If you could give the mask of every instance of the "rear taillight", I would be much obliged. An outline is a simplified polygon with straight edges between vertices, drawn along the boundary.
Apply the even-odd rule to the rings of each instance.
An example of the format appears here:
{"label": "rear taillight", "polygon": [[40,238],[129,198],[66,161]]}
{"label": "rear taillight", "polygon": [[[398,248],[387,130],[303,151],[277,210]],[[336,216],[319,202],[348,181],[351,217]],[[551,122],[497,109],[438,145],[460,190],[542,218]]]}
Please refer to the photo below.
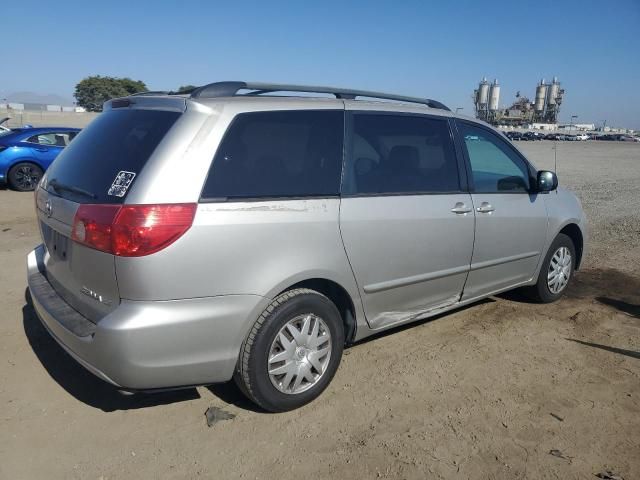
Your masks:
{"label": "rear taillight", "polygon": [[178,239],[191,227],[196,210],[197,204],[174,204],[134,205],[82,204],[78,209],[75,216],[72,231],[72,240],[92,248],[115,255],[132,257],[149,255],[163,249]]}

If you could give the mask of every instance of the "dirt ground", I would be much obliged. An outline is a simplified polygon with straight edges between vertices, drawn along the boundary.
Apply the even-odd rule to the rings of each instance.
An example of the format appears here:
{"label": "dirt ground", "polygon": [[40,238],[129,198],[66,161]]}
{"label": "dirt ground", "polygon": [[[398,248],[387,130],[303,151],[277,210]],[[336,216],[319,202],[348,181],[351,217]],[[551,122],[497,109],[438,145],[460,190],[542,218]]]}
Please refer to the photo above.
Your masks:
{"label": "dirt ground", "polygon": [[[560,182],[577,192],[592,223],[589,253],[566,298],[554,305],[531,305],[515,294],[503,295],[443,316],[389,332],[349,348],[331,385],[319,399],[298,411],[275,415],[257,411],[231,384],[149,396],[123,397],[72,361],[42,328],[25,298],[25,254],[39,242],[33,211],[33,195],[0,190],[0,479],[231,478],[267,479],[298,478],[543,478],[584,479],[610,469],[627,480],[640,479],[640,144],[602,142],[558,143],[557,157]],[[553,168],[553,142],[525,142],[518,145],[540,168]],[[236,417],[207,427],[204,411],[213,405]]]}

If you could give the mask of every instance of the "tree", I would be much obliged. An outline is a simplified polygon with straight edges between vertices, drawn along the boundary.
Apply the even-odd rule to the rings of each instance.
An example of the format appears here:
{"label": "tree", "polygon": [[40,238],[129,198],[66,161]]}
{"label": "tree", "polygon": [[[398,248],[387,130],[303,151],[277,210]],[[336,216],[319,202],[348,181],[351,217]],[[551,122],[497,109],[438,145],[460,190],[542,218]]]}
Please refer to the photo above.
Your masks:
{"label": "tree", "polygon": [[77,100],[78,105],[90,111],[97,112],[102,111],[103,103],[111,99],[130,95],[135,93],[147,91],[146,83],[128,78],[105,77],[97,75],[84,78],[76,86],[74,95]]}
{"label": "tree", "polygon": [[186,85],[180,86],[176,93],[180,94],[183,93],[188,93],[197,88],[196,86],[192,85],[188,84],[190,85]]}

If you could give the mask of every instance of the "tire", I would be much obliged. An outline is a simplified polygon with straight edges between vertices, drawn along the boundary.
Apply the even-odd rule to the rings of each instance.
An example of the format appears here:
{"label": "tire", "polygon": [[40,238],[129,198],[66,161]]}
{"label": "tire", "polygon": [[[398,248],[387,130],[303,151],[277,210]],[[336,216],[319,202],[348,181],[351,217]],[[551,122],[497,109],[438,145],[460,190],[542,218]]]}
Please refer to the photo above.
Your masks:
{"label": "tire", "polygon": [[20,162],[9,169],[8,178],[9,185],[14,189],[18,191],[32,191],[35,189],[43,175],[43,170],[36,164],[28,162]]}
{"label": "tire", "polygon": [[[562,297],[566,291],[573,277],[576,259],[575,247],[571,238],[561,232],[552,243],[546,255],[539,274],[536,284],[528,288],[524,289],[524,293],[531,299],[539,303],[550,303],[555,301]],[[554,266],[564,262],[559,262],[556,256],[562,249],[570,255],[568,264],[561,268],[562,274],[557,273],[553,278],[559,278],[561,281],[554,286],[550,284],[549,276],[552,274],[551,270],[558,270],[550,265],[554,261]]]}
{"label": "tire", "polygon": [[[256,404],[269,412],[282,412],[298,408],[310,402],[319,396],[331,381],[339,365],[344,345],[344,326],[338,309],[327,297],[315,291],[301,288],[288,291],[278,296],[259,317],[242,345],[234,379],[245,395]],[[328,348],[328,353],[322,353]]]}

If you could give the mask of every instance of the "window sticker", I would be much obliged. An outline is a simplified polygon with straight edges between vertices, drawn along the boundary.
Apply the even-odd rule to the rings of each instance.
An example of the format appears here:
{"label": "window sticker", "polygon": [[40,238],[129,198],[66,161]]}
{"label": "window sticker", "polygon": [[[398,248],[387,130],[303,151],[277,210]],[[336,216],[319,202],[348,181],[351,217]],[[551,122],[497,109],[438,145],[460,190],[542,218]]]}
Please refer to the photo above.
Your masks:
{"label": "window sticker", "polygon": [[109,195],[119,197],[123,197],[126,193],[133,180],[137,173],[125,171],[120,171],[116,176],[112,184],[107,193]]}

